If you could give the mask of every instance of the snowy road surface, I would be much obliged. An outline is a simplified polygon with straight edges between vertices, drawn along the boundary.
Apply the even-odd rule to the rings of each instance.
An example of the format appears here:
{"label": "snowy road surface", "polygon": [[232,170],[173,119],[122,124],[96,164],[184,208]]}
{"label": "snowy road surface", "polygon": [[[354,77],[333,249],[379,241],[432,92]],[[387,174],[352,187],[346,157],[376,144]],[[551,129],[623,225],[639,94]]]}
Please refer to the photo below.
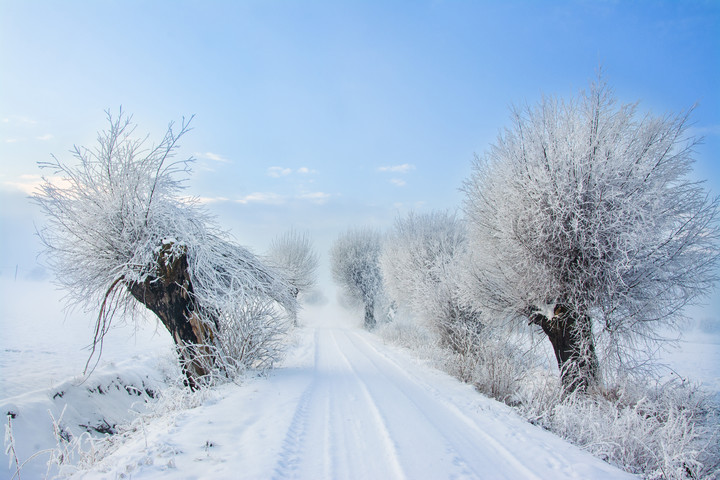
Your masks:
{"label": "snowy road surface", "polygon": [[165,478],[389,479],[599,479],[631,477],[546,432],[525,423],[506,407],[476,394],[472,388],[424,366],[365,332],[350,328],[328,327],[301,328],[298,344],[286,362],[268,378],[253,379],[240,387],[232,385],[222,387],[218,398],[171,418],[161,418],[145,426],[145,431],[95,467],[85,478]]}

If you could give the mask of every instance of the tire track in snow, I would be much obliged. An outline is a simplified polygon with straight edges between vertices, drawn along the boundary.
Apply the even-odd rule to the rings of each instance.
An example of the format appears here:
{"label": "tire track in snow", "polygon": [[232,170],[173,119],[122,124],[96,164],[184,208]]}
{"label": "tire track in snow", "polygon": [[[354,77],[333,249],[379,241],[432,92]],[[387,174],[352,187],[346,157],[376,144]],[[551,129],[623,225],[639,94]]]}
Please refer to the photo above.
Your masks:
{"label": "tire track in snow", "polygon": [[[405,398],[405,404],[413,407],[420,416],[419,420],[425,420],[444,439],[446,453],[452,457],[452,464],[460,468],[460,472],[456,472],[456,478],[468,476],[472,478],[515,478],[540,479],[537,475],[526,467],[513,453],[479,428],[477,424],[453,405],[432,396],[434,390],[437,397],[437,390],[428,388],[403,369],[395,362],[381,353],[355,332],[348,332],[343,335],[352,347],[374,366],[373,375],[384,377],[385,381],[376,383],[376,393],[382,394],[382,389],[390,385]],[[403,435],[402,431],[394,430],[395,435]],[[345,353],[350,349],[344,348]]]}
{"label": "tire track in snow", "polygon": [[[297,478],[297,473],[301,458],[302,447],[305,442],[307,426],[308,412],[311,398],[316,388],[317,377],[315,376],[303,393],[300,398],[292,419],[282,447],[274,473],[273,478],[278,480],[292,478]],[[315,371],[317,368],[317,359],[318,355],[317,346],[317,331],[314,336],[315,352]]]}
{"label": "tire track in snow", "polygon": [[372,398],[339,346],[332,330],[319,328],[315,333],[315,361],[312,380],[299,399],[275,466],[273,479],[302,478],[326,478],[330,479],[363,478],[405,479],[388,431]]}
{"label": "tire track in snow", "polygon": [[414,398],[398,388],[397,384],[381,370],[373,359],[354,344],[350,337],[354,334],[343,332],[345,344],[342,350],[346,352],[355,351],[353,364],[356,374],[365,386],[368,396],[376,398],[372,402],[387,412],[381,415],[386,419],[386,423],[394,425],[391,435],[403,450],[403,456],[398,460],[405,465],[411,478],[435,478],[468,479],[481,478],[481,474],[471,468],[457,449],[442,433],[441,429],[432,422],[430,416],[421,410]]}
{"label": "tire track in snow", "polygon": [[[356,384],[362,393],[364,401],[368,408],[368,412],[371,418],[371,424],[363,424],[363,431],[372,430],[371,425],[375,427],[374,430],[379,433],[381,442],[380,449],[384,453],[383,458],[385,459],[390,471],[394,474],[392,478],[402,479],[407,478],[401,464],[396,446],[387,427],[387,423],[381,413],[375,400],[370,393],[365,383],[355,369],[345,353],[338,343],[335,330],[330,332],[330,334],[335,348],[339,357],[345,365],[348,372],[353,373],[350,377]],[[377,454],[372,460],[379,461]]]}

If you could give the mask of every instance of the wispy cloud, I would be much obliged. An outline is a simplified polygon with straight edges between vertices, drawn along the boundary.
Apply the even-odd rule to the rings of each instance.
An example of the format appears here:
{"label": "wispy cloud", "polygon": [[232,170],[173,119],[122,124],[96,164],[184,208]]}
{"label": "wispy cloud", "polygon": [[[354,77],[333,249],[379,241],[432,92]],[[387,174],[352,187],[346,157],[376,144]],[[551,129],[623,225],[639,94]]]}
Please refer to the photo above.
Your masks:
{"label": "wispy cloud", "polygon": [[36,140],[45,141],[47,141],[52,139],[55,137],[51,134],[44,134],[44,135],[36,137]]}
{"label": "wispy cloud", "polygon": [[255,192],[239,198],[236,202],[244,205],[256,203],[261,204],[275,205],[279,205],[285,203],[286,199],[284,196],[271,192]]}
{"label": "wispy cloud", "polygon": [[229,160],[218,154],[211,152],[206,152],[204,153],[195,153],[196,157],[213,161],[227,163],[229,162]]}
{"label": "wispy cloud", "polygon": [[330,199],[332,195],[328,193],[322,192],[314,192],[310,193],[307,193],[299,195],[298,198],[303,200],[307,200],[317,204],[324,204]]}
{"label": "wispy cloud", "polygon": [[195,197],[194,200],[201,204],[205,205],[217,203],[221,203],[229,201],[229,198],[225,197],[204,197],[200,196],[202,197]]}
{"label": "wispy cloud", "polygon": [[305,167],[301,167],[296,170],[294,170],[291,168],[277,166],[269,167],[267,173],[269,177],[278,178],[288,176],[294,173],[304,175],[317,174],[318,172],[316,170]]}
{"label": "wispy cloud", "polygon": [[272,192],[255,192],[244,196],[235,200],[235,202],[244,205],[256,204],[271,205],[283,205],[291,201],[305,201],[320,205],[325,204],[332,196],[332,194],[321,192],[312,192],[304,193],[292,196],[283,195]]}
{"label": "wispy cloud", "polygon": [[415,202],[407,203],[399,202],[393,203],[393,207],[398,210],[418,210],[423,208],[428,202],[422,201],[417,201]]}
{"label": "wispy cloud", "polygon": [[415,166],[411,164],[405,163],[405,164],[389,166],[382,166],[378,168],[378,171],[383,172],[402,173],[406,173],[415,169]]}
{"label": "wispy cloud", "polygon": [[274,167],[269,167],[267,172],[268,176],[275,178],[277,178],[290,175],[292,173],[292,169],[276,166],[272,166]]}
{"label": "wispy cloud", "polygon": [[9,117],[4,117],[1,119],[2,123],[14,125],[34,125],[38,122],[28,117],[22,116],[11,116]]}
{"label": "wispy cloud", "polygon": [[401,179],[397,179],[395,178],[390,180],[391,183],[399,187],[402,187],[406,185],[406,181]]}
{"label": "wispy cloud", "polygon": [[[43,176],[32,174],[24,174],[13,180],[4,181],[0,184],[6,189],[19,191],[27,195],[30,195],[36,193],[43,182]],[[56,176],[52,176],[47,179],[54,185],[61,188],[69,186],[69,183],[61,177]]]}

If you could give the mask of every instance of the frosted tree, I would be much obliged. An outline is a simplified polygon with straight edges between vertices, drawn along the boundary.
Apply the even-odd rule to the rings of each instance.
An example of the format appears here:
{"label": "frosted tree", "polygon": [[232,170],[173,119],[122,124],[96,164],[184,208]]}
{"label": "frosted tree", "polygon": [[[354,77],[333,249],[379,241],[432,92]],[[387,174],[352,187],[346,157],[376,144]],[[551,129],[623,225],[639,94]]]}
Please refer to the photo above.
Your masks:
{"label": "frosted tree", "polygon": [[466,255],[466,228],[464,223],[454,215],[444,212],[433,212],[424,214],[410,214],[396,219],[394,226],[386,237],[380,259],[382,274],[388,294],[397,304],[406,308],[438,330],[444,342],[454,348],[459,336],[465,338],[469,332],[477,332],[480,328],[479,313],[461,302],[458,282],[459,272]]}
{"label": "frosted tree", "polygon": [[[272,242],[267,256],[270,263],[282,271],[292,287],[296,299],[301,294],[306,294],[315,287],[317,280],[318,257],[307,234],[299,233],[294,230],[290,230],[275,238]],[[293,324],[297,326],[297,316],[293,314]]]}
{"label": "frosted tree", "polygon": [[271,263],[284,271],[288,280],[295,288],[298,294],[310,291],[317,283],[318,256],[308,235],[294,230],[290,230],[275,238],[271,243],[267,257]]}
{"label": "frosted tree", "polygon": [[331,249],[331,264],[333,279],[350,299],[360,302],[364,307],[364,326],[370,330],[376,326],[376,307],[381,303],[383,294],[383,284],[379,261],[381,249],[381,234],[375,230],[369,229],[351,229],[338,237]]}
{"label": "frosted tree", "polygon": [[75,163],[66,163],[56,158],[39,166],[51,171],[34,198],[47,216],[47,224],[39,233],[45,247],[45,255],[56,276],[57,282],[68,291],[69,304],[89,309],[99,308],[93,343],[93,354],[101,355],[103,338],[116,314],[135,314],[137,305],[143,305],[157,316],[170,333],[177,347],[188,385],[196,388],[219,372],[227,374],[231,369],[270,364],[277,355],[278,339],[284,330],[283,311],[294,312],[296,305],[291,286],[280,272],[265,265],[252,253],[228,240],[205,212],[180,196],[191,160],[174,159],[180,138],[189,131],[189,123],[184,120],[177,132],[172,122],[159,143],[149,146],[147,137],[136,137],[134,123],[120,111],[116,118],[108,112],[109,129],[98,134],[96,148],[74,147]]}
{"label": "frosted tree", "polygon": [[661,117],[637,114],[637,105],[618,105],[610,88],[601,79],[576,98],[565,101],[545,97],[537,106],[513,110],[512,123],[482,158],[476,158],[472,175],[464,186],[474,261],[468,297],[499,322],[511,319],[537,325],[552,343],[564,386],[568,391],[585,390],[599,383],[598,341],[609,360],[625,365],[637,351],[658,340],[660,327],[679,327],[683,308],[711,291],[718,262],[718,199],[710,199],[700,183],[690,178],[693,147],[698,141],[688,135],[688,114]]}

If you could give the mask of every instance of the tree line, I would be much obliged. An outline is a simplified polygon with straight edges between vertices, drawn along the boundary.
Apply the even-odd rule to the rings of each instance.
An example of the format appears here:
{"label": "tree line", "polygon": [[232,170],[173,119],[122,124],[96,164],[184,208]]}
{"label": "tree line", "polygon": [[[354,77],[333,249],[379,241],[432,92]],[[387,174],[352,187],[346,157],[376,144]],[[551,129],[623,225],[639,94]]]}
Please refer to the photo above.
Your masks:
{"label": "tree line", "polygon": [[472,174],[462,187],[465,197],[461,216],[444,212],[401,215],[388,233],[367,229],[352,229],[339,236],[331,252],[333,276],[346,295],[365,305],[365,326],[372,329],[379,316],[385,319],[400,307],[433,326],[445,344],[458,350],[470,339],[493,336],[506,337],[517,331],[530,329],[548,339],[555,357],[565,392],[586,391],[600,387],[602,370],[633,369],[639,351],[649,352],[662,339],[663,330],[682,327],[683,309],[706,296],[716,283],[719,253],[718,198],[710,198],[702,183],[691,178],[694,148],[700,140],[689,134],[690,112],[662,117],[639,113],[637,104],[620,104],[601,77],[587,89],[568,101],[546,96],[536,105],[512,109],[511,123],[484,155],[475,157]]}
{"label": "tree line", "polygon": [[[716,281],[719,255],[718,198],[710,198],[701,183],[692,179],[693,149],[700,140],[689,134],[690,112],[662,117],[639,113],[637,104],[620,104],[601,78],[571,100],[544,97],[537,105],[512,109],[511,122],[484,155],[475,157],[472,174],[462,187],[465,197],[461,215],[438,212],[401,216],[387,233],[357,227],[339,235],[330,253],[333,277],[348,298],[364,307],[364,325],[370,329],[402,308],[427,321],[450,348],[464,349],[469,339],[531,329],[545,336],[553,348],[563,386],[568,391],[587,391],[600,385],[602,366],[631,366],[634,352],[659,341],[661,328],[680,326],[683,308],[708,294]],[[273,242],[268,255],[260,257],[232,241],[205,210],[182,195],[193,159],[176,160],[178,142],[190,129],[190,120],[170,126],[157,144],[136,135],[132,119],[121,110],[117,116],[107,113],[108,129],[99,133],[95,148],[74,147],[74,164],[54,158],[40,167],[52,171],[33,198],[47,216],[47,225],[39,231],[47,259],[71,304],[98,311],[92,352],[101,353],[103,340],[116,314],[135,314],[141,306],[153,312],[173,337],[188,385],[193,389],[247,367],[271,367],[282,347],[282,336],[296,320],[299,293],[313,288],[318,259],[308,236],[292,231]]]}

